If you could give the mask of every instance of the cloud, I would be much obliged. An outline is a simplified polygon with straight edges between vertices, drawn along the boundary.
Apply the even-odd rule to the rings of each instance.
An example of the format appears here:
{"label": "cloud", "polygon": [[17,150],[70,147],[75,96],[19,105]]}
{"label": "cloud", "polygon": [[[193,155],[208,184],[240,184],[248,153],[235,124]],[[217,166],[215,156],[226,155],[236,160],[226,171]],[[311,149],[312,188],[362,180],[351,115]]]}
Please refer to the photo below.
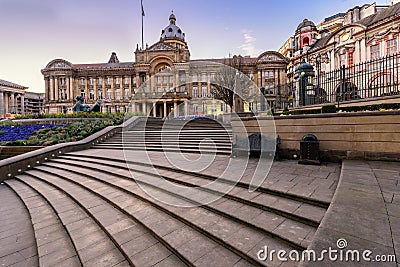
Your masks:
{"label": "cloud", "polygon": [[242,32],[244,41],[242,45],[238,47],[244,52],[245,57],[246,56],[257,56],[260,52],[260,50],[255,48],[256,39],[252,34],[252,32],[248,30],[243,30]]}

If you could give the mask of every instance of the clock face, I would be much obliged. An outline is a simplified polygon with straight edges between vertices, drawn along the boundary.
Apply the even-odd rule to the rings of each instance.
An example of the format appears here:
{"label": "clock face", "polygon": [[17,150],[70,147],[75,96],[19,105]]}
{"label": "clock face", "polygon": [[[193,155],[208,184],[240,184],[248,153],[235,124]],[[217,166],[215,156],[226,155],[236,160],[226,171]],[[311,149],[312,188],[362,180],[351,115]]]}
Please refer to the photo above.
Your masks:
{"label": "clock face", "polygon": [[341,40],[344,42],[348,40],[350,36],[349,33],[346,33],[341,36]]}

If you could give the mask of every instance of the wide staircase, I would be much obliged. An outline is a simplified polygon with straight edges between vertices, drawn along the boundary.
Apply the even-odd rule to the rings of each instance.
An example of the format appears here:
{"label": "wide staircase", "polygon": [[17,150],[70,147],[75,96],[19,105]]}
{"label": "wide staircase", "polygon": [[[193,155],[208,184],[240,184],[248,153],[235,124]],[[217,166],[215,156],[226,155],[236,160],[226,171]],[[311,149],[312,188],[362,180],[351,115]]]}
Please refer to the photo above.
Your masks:
{"label": "wide staircase", "polygon": [[112,149],[121,148],[131,150],[166,151],[171,152],[200,153],[214,153],[224,155],[231,155],[231,140],[232,132],[230,126],[224,126],[213,120],[193,120],[189,121],[175,120],[171,120],[163,121],[159,119],[149,118],[145,121],[141,121],[133,127],[125,129],[125,131],[117,134],[108,141],[100,144],[95,147],[101,149]]}
{"label": "wide staircase", "polygon": [[[26,261],[31,259],[30,266],[262,266],[292,266],[297,264],[278,261],[275,256],[274,261],[260,261],[257,256],[258,251],[268,245],[268,250],[302,251],[309,245],[330,203],[276,191],[262,187],[252,194],[248,190],[249,182],[241,181],[228,193],[212,203],[202,204],[199,199],[221,194],[222,189],[233,182],[228,179],[218,179],[212,175],[180,170],[166,164],[156,163],[151,166],[139,158],[128,163],[123,158],[122,149],[148,149],[152,155],[159,155],[162,148],[174,151],[199,153],[199,147],[195,145],[206,135],[217,145],[203,150],[208,153],[215,152],[220,154],[220,160],[229,158],[223,155],[230,151],[230,132],[214,122],[199,121],[189,122],[172,122],[166,125],[167,140],[177,134],[177,128],[184,126],[179,135],[178,142],[166,147],[160,141],[162,123],[154,120],[145,125],[140,124],[88,150],[63,154],[4,182],[0,192],[6,191],[20,199],[15,205],[29,212],[16,217],[19,221],[22,215],[31,221],[35,239],[31,242],[32,253],[22,253],[19,248],[6,250],[15,246],[15,239],[3,240],[0,226],[0,264],[11,266],[20,262],[15,255]],[[173,206],[153,198],[141,189],[144,184],[159,195],[182,205]],[[176,191],[162,185],[161,179],[192,190],[190,195],[183,191]],[[136,138],[145,135],[145,145]],[[213,186],[205,188],[199,187],[214,181]],[[11,217],[7,225],[18,224]],[[143,125],[147,131],[144,135]]]}

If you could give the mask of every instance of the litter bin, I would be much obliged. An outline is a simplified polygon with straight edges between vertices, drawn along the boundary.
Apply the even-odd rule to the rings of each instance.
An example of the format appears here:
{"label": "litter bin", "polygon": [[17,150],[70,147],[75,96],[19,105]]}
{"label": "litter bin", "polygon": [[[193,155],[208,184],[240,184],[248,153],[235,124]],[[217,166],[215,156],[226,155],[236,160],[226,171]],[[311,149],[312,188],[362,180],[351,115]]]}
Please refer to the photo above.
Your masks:
{"label": "litter bin", "polygon": [[312,134],[306,134],[302,139],[300,142],[300,158],[298,163],[301,164],[316,165],[320,165],[319,152],[319,142],[316,136]]}

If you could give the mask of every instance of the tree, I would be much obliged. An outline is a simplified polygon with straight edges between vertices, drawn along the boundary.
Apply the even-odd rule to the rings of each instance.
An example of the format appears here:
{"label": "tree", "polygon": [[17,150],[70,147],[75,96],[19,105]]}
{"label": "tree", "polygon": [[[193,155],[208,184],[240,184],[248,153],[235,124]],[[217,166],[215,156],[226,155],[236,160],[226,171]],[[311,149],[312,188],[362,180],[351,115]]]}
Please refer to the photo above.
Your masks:
{"label": "tree", "polygon": [[224,61],[225,65],[219,66],[218,70],[215,74],[212,80],[212,88],[211,92],[214,98],[220,100],[224,102],[230,107],[232,111],[238,112],[243,111],[243,98],[247,96],[252,85],[252,81],[242,72],[243,62],[243,57],[239,56],[235,56]]}

